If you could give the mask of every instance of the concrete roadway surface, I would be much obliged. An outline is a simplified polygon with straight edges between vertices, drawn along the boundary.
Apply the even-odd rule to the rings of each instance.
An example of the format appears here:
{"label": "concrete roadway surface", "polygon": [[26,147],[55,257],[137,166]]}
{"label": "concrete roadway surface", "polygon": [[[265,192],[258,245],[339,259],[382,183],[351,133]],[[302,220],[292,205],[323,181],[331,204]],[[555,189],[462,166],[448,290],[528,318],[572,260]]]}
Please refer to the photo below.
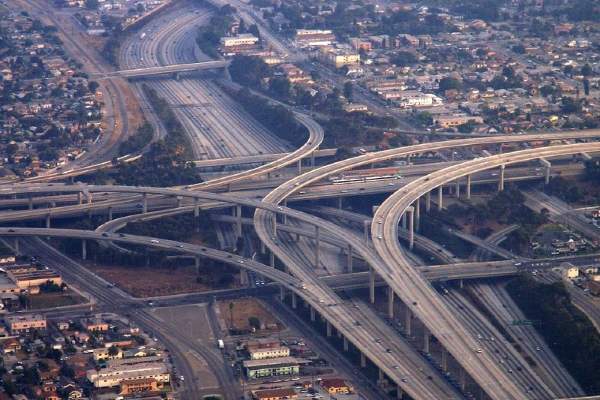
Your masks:
{"label": "concrete roadway surface", "polygon": [[386,200],[377,210],[372,227],[372,235],[375,239],[381,236],[383,240],[374,240],[375,248],[387,265],[384,269],[378,271],[394,289],[404,302],[410,305],[413,311],[436,336],[486,392],[491,398],[502,399],[512,398],[517,399],[526,398],[527,394],[501,371],[486,352],[480,352],[477,342],[465,331],[463,327],[442,303],[434,290],[411,266],[397,242],[397,233],[398,221],[405,210],[423,195],[439,185],[452,181],[478,171],[501,165],[527,161],[541,157],[599,150],[600,144],[576,144],[521,151],[469,161],[455,167],[450,167],[429,175],[406,186]]}

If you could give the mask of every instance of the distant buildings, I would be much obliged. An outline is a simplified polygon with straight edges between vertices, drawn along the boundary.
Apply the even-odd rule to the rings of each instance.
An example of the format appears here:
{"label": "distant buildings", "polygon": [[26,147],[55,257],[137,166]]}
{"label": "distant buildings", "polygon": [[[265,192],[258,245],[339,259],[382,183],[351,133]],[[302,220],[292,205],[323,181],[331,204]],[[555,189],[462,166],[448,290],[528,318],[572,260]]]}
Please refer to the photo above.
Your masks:
{"label": "distant buildings", "polygon": [[335,36],[331,30],[307,29],[300,29],[296,31],[295,40],[296,45],[301,48],[314,47],[329,46],[335,42]]}
{"label": "distant buildings", "polygon": [[12,315],[5,317],[5,321],[11,335],[19,335],[24,333],[28,333],[34,330],[45,330],[47,327],[47,322],[45,317],[40,314],[26,314],[21,315]]}

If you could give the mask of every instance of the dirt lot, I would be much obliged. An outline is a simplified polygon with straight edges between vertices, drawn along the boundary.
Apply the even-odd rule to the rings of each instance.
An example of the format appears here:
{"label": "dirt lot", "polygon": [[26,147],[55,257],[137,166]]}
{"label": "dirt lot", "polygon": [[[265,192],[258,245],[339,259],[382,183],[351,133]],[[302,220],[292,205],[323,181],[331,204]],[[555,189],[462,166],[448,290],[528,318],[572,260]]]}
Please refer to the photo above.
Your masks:
{"label": "dirt lot", "polygon": [[69,289],[65,292],[53,293],[42,293],[29,296],[29,309],[33,310],[46,308],[50,308],[80,304],[86,302],[87,300],[75,292]]}
{"label": "dirt lot", "polygon": [[196,282],[196,276],[194,267],[190,266],[185,266],[174,268],[144,267],[132,267],[97,265],[88,265],[88,267],[103,278],[136,297],[146,297],[170,295],[184,293],[207,291],[214,288]]}
{"label": "dirt lot", "polygon": [[[269,330],[281,330],[283,326],[262,303],[259,299],[250,298],[246,299],[239,299],[231,301],[222,301],[218,303],[221,316],[226,322],[228,329],[239,330],[251,330],[248,320],[250,317],[254,317],[258,318],[262,326],[266,327]],[[230,303],[234,304],[232,312],[230,314]],[[277,328],[273,329],[269,329],[269,327],[273,327],[277,324]]]}

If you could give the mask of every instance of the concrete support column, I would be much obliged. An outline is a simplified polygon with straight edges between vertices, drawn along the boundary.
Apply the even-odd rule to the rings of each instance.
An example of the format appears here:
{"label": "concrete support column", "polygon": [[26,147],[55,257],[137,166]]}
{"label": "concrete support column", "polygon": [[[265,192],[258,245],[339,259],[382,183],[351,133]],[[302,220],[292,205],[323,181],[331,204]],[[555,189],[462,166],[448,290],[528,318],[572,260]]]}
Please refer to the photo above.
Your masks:
{"label": "concrete support column", "polygon": [[459,371],[459,382],[461,389],[462,390],[464,391],[466,387],[466,375],[465,370],[461,367]]}
{"label": "concrete support column", "polygon": [[78,192],[77,194],[78,204],[81,205],[82,203],[82,192]]}
{"label": "concrete support column", "polygon": [[200,268],[200,258],[199,256],[195,256],[194,258],[195,270],[197,275],[199,274]]}
{"label": "concrete support column", "polygon": [[265,254],[266,250],[266,246],[265,246],[264,242],[261,241],[260,246],[260,250],[261,254]]}
{"label": "concrete support column", "polygon": [[302,172],[302,160],[300,160],[302,159],[298,160],[297,165],[297,170],[299,176]]}
{"label": "concrete support column", "polygon": [[[287,216],[288,218],[287,214],[282,214],[282,220],[283,224],[287,224]],[[283,207],[286,207],[287,209],[287,199],[284,199],[283,202]]]}
{"label": "concrete support column", "polygon": [[423,349],[424,353],[429,353],[430,351],[430,334],[426,327],[424,330],[424,336]]}
{"label": "concrete support column", "polygon": [[397,399],[401,399],[400,400],[404,398],[404,393],[401,387],[399,385],[397,388]]}
{"label": "concrete support column", "polygon": [[347,271],[348,273],[352,273],[353,271],[353,253],[352,246],[350,245],[348,245],[347,252]]}
{"label": "concrete support column", "polygon": [[460,279],[459,282],[459,288],[462,289],[464,288],[464,283],[463,279]]}
{"label": "concrete support column", "polygon": [[471,175],[467,175],[466,193],[466,196],[469,201],[471,198],[471,183],[472,179]]}
{"label": "concrete support column", "polygon": [[405,320],[405,332],[409,338],[412,334],[412,312],[407,305],[406,309]]}
{"label": "concrete support column", "polygon": [[46,228],[50,228],[51,226],[51,216],[52,215],[48,214],[46,216]]}
{"label": "concrete support column", "polygon": [[365,220],[363,221],[364,237],[365,242],[368,246],[369,242],[369,237],[370,225],[371,225],[369,220]]}
{"label": "concrete support column", "polygon": [[108,207],[108,219],[110,222],[113,218],[113,209],[112,207]]}
{"label": "concrete support column", "polygon": [[550,180],[551,168],[551,163],[546,159],[541,157],[540,162],[544,168],[544,176],[545,184],[548,184]]}
{"label": "concrete support column", "polygon": [[460,182],[458,179],[455,184],[455,192],[456,198],[460,198]]}
{"label": "concrete support column", "polygon": [[236,217],[236,235],[238,238],[242,236],[242,210],[241,205],[237,205],[235,209]]}
{"label": "concrete support column", "polygon": [[311,154],[311,167],[315,168],[315,153],[314,150]]}
{"label": "concrete support column", "polygon": [[16,237],[14,239],[14,245],[15,255],[20,255],[19,244],[19,239],[20,238]]}
{"label": "concrete support column", "polygon": [[275,256],[273,252],[271,250],[270,253],[270,258],[269,262],[270,266],[274,268],[275,266]]}
{"label": "concrete support column", "polygon": [[379,367],[378,372],[378,384],[382,385],[385,379],[385,376],[382,370]]}
{"label": "concrete support column", "polygon": [[330,322],[328,321],[326,321],[326,333],[327,337],[331,337],[332,335],[332,327]]}
{"label": "concrete support column", "polygon": [[361,352],[360,357],[360,364],[361,368],[365,368],[366,366],[366,358],[364,354],[364,353]]}
{"label": "concrete support column", "polygon": [[280,285],[279,287],[280,291],[279,296],[280,301],[283,302],[285,299],[285,289],[283,285]]}
{"label": "concrete support column", "polygon": [[407,228],[407,212],[402,213],[401,222],[402,229],[406,230]]}
{"label": "concrete support column", "polygon": [[415,222],[415,227],[416,231],[419,231],[420,223],[420,198],[416,200],[416,201],[414,204],[414,209],[415,211],[414,215],[415,219],[414,224]]}
{"label": "concrete support column", "polygon": [[440,185],[438,188],[438,209],[440,212],[443,208],[443,185]]}
{"label": "concrete support column", "polygon": [[375,273],[374,269],[370,266],[369,267],[369,298],[371,303],[374,304],[375,302]]}
{"label": "concrete support column", "polygon": [[426,212],[429,212],[431,208],[431,192],[427,192],[425,196],[425,206]]}
{"label": "concrete support column", "polygon": [[414,209],[410,206],[406,211],[405,213],[408,212],[408,224],[409,244],[409,248],[411,251],[414,247]]}
{"label": "concrete support column", "polygon": [[320,229],[318,225],[315,225],[315,254],[314,267],[315,269],[319,268],[320,264]]}
{"label": "concrete support column", "polygon": [[295,309],[297,308],[297,297],[295,293],[296,292],[292,292],[291,294],[292,308]]}
{"label": "concrete support column", "polygon": [[441,355],[441,366],[443,371],[446,372],[447,372],[448,368],[448,353],[443,347]]}
{"label": "concrete support column", "polygon": [[310,320],[313,322],[315,322],[316,319],[316,315],[315,310],[311,305],[310,310]]}
{"label": "concrete support column", "polygon": [[337,200],[337,207],[338,209],[342,209],[343,207],[343,199],[342,197],[338,197]]}
{"label": "concrete support column", "polygon": [[387,312],[389,320],[394,318],[394,305],[395,295],[393,290],[392,287],[388,287],[388,307]]}
{"label": "concrete support column", "polygon": [[82,259],[85,260],[86,260],[87,256],[87,248],[86,243],[87,243],[85,239],[83,239],[81,243],[82,243]]}
{"label": "concrete support column", "polygon": [[181,207],[182,205],[182,197],[180,196],[176,196],[177,208]]}
{"label": "concrete support column", "polygon": [[498,191],[503,191],[504,189],[505,170],[505,165],[501,165],[500,168],[498,186]]}
{"label": "concrete support column", "polygon": [[32,210],[33,208],[33,200],[32,196],[29,196],[28,199],[28,206],[29,210]]}
{"label": "concrete support column", "polygon": [[348,340],[344,335],[343,340],[343,347],[344,351],[348,351],[349,349],[349,344]]}
{"label": "concrete support column", "polygon": [[142,205],[142,213],[147,213],[147,194],[145,193],[143,194]]}
{"label": "concrete support column", "polygon": [[195,220],[196,232],[199,232],[200,228],[199,218],[200,214],[199,200],[198,198],[194,198],[194,216]]}

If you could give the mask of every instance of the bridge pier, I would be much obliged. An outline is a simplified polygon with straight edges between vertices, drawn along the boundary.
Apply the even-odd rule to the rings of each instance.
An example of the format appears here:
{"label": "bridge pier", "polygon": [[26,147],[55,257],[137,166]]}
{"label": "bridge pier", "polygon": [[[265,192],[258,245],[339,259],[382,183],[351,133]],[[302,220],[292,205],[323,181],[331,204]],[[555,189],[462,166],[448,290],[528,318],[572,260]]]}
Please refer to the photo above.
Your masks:
{"label": "bridge pier", "polygon": [[29,196],[28,197],[28,209],[31,210],[33,209],[33,199],[31,195]]}
{"label": "bridge pier", "polygon": [[235,208],[236,222],[236,234],[237,238],[241,237],[242,235],[242,210],[241,205],[237,205]]}
{"label": "bridge pier", "polygon": [[394,318],[394,305],[395,295],[393,290],[391,286],[389,286],[388,289],[388,303],[387,312],[389,320]]}
{"label": "bridge pier", "polygon": [[352,247],[349,243],[347,250],[347,271],[348,273],[352,273],[353,271],[353,252]]}
{"label": "bridge pier", "polygon": [[180,208],[182,205],[182,197],[180,196],[176,196],[177,206],[177,208]]}
{"label": "bridge pier", "polygon": [[269,263],[272,268],[275,268],[275,256],[273,252],[271,251],[269,252],[270,256]]}
{"label": "bridge pier", "polygon": [[412,334],[412,313],[409,307],[407,306],[406,305],[405,322],[405,333],[409,338]]}
{"label": "bridge pier", "polygon": [[467,175],[466,193],[466,197],[468,201],[469,200],[471,199],[471,183],[472,179],[471,175]]}
{"label": "bridge pier", "polygon": [[[287,214],[282,214],[282,220],[283,224],[287,224],[288,219],[287,218]],[[285,199],[284,198],[282,206],[287,208],[287,199]]]}
{"label": "bridge pier", "polygon": [[408,214],[408,224],[409,244],[409,248],[411,251],[414,247],[414,210],[412,206],[408,207],[405,213],[407,212]]}
{"label": "bridge pier", "polygon": [[429,212],[431,208],[431,193],[430,191],[426,193],[425,198],[425,208],[426,212]]}
{"label": "bridge pier", "polygon": [[338,197],[337,200],[337,207],[338,209],[342,209],[343,207],[343,197]]}
{"label": "bridge pier", "polygon": [[142,206],[142,213],[147,213],[147,194],[145,193],[143,193]]}
{"label": "bridge pier", "polygon": [[108,221],[112,221],[113,217],[113,208],[109,206],[107,211],[108,215]]}
{"label": "bridge pier", "polygon": [[81,205],[82,203],[82,192],[78,192],[77,195],[78,204]]}
{"label": "bridge pier", "polygon": [[46,214],[46,227],[48,230],[51,226],[51,216],[50,214]]}
{"label": "bridge pier", "polygon": [[460,182],[458,179],[455,184],[455,194],[457,199],[460,198]]}
{"label": "bridge pier", "polygon": [[345,352],[346,350],[346,353],[349,349],[349,344],[348,340],[344,335],[343,340],[343,348]]}
{"label": "bridge pier", "polygon": [[87,242],[84,238],[81,243],[82,245],[82,260],[86,260],[87,258],[87,246],[86,244]]}
{"label": "bridge pier", "polygon": [[196,275],[199,275],[200,271],[200,258],[199,256],[195,256],[194,259]]}
{"label": "bridge pier", "polygon": [[315,252],[314,269],[318,269],[320,265],[320,229],[318,225],[315,225]]}
{"label": "bridge pier", "polygon": [[298,160],[297,164],[297,168],[298,174],[299,176],[302,172],[302,159]]}
{"label": "bridge pier", "polygon": [[297,297],[295,293],[296,292],[291,292],[291,296],[292,308],[295,309],[297,308]]}
{"label": "bridge pier", "polygon": [[366,366],[366,358],[364,354],[364,353],[361,352],[360,355],[360,366],[361,368],[365,368]]}
{"label": "bridge pier", "polygon": [[501,165],[500,166],[499,178],[498,185],[498,191],[503,191],[504,189],[505,170],[505,165],[503,164]]}
{"label": "bridge pier", "polygon": [[328,321],[326,321],[326,335],[327,337],[331,337],[332,335],[332,327],[330,322]]}
{"label": "bridge pier", "polygon": [[448,368],[448,353],[445,348],[442,348],[441,357],[441,367],[443,371],[443,372],[447,372]]}
{"label": "bridge pier", "polygon": [[316,320],[316,313],[314,307],[311,306],[310,309],[310,318],[311,322],[315,322]]}
{"label": "bridge pier", "polygon": [[440,212],[443,208],[443,185],[440,185],[438,188],[438,209]]}
{"label": "bridge pier", "polygon": [[199,218],[200,214],[199,200],[198,198],[194,198],[194,215],[196,230],[196,232],[199,232],[200,228]]}
{"label": "bridge pier", "polygon": [[404,394],[402,389],[398,384],[396,392],[397,396],[397,399],[402,400],[404,398]]}
{"label": "bridge pier", "polygon": [[16,237],[14,239],[14,245],[15,255],[20,255],[19,244],[20,244],[19,239],[20,238]]}
{"label": "bridge pier", "polygon": [[540,162],[544,167],[544,176],[545,184],[549,184],[551,171],[551,164],[548,160],[544,158],[540,158]]}
{"label": "bridge pier", "polygon": [[466,381],[466,374],[464,368],[461,367],[459,371],[459,384],[462,390],[464,391],[466,387],[467,382]]}
{"label": "bridge pier", "polygon": [[426,354],[430,352],[430,334],[426,327],[425,329],[424,327],[424,336],[423,341],[424,339],[423,346],[423,350]]}
{"label": "bridge pier", "polygon": [[369,244],[369,240],[370,224],[371,226],[370,220],[365,219],[364,221],[363,219],[363,225],[364,239],[367,246]]}
{"label": "bridge pier", "polygon": [[405,211],[402,215],[401,220],[401,224],[403,229],[406,230],[407,228],[407,214]]}
{"label": "bridge pier", "polygon": [[369,267],[369,295],[370,303],[373,304],[375,303],[375,273],[374,269],[370,266]]}
{"label": "bridge pier", "polygon": [[419,231],[420,225],[420,199],[421,198],[417,199],[413,206],[415,211],[414,215],[415,221],[414,220],[416,232],[417,231]]}

